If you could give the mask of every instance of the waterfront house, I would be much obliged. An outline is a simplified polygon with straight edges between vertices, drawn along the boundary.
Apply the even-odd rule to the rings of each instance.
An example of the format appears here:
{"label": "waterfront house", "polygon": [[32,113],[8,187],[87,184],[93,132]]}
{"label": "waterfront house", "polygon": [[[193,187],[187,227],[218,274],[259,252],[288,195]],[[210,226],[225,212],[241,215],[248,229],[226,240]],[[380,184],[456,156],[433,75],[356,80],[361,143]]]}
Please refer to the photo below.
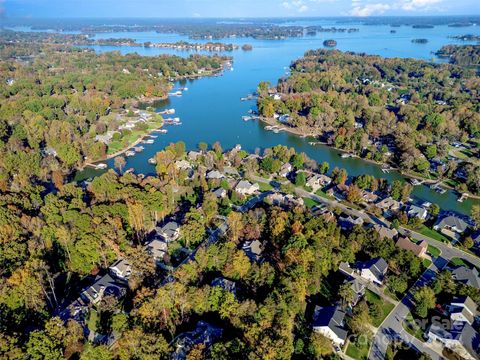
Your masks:
{"label": "waterfront house", "polygon": [[391,229],[387,227],[383,226],[379,224],[375,224],[374,227],[375,231],[376,231],[379,233],[380,237],[380,239],[384,239],[386,238],[391,239],[395,238],[398,234],[398,231],[394,228]]}
{"label": "waterfront house", "polygon": [[109,267],[109,270],[112,275],[116,278],[127,282],[132,273],[132,268],[128,260],[123,259],[119,259]]}
{"label": "waterfront house", "polygon": [[388,265],[384,259],[379,257],[379,258],[372,259],[363,263],[359,267],[361,277],[380,286],[383,285],[383,281],[388,270]]}
{"label": "waterfront house", "polygon": [[477,311],[477,306],[473,300],[468,296],[463,296],[454,298],[450,305],[447,306],[448,311],[450,314],[450,319],[455,322],[466,322],[472,326],[478,314]]}
{"label": "waterfront house", "polygon": [[344,321],[346,313],[337,306],[332,306],[324,307],[316,306],[314,311],[312,327],[314,331],[319,333],[331,340],[335,346],[335,347],[340,348],[344,345],[347,338],[348,333],[345,327]]}
{"label": "waterfront house", "polygon": [[420,241],[416,243],[413,242],[409,239],[405,237],[400,237],[396,243],[397,247],[405,250],[413,252],[417,257],[423,258],[427,258],[428,256],[426,253],[428,249],[428,243],[424,240],[425,241]]}
{"label": "waterfront house", "polygon": [[408,217],[412,218],[415,217],[419,218],[421,220],[426,220],[428,216],[428,212],[426,208],[415,206],[417,205],[410,205],[407,210],[407,213]]}
{"label": "waterfront house", "polygon": [[243,244],[242,248],[246,256],[252,261],[257,262],[261,260],[262,252],[263,252],[261,243],[258,239],[253,241],[247,241]]}
{"label": "waterfront house", "polygon": [[250,195],[252,195],[260,189],[259,185],[255,183],[253,184],[246,180],[240,180],[235,188],[235,191],[240,194],[245,196]]}
{"label": "waterfront house", "polygon": [[453,279],[464,284],[475,288],[480,290],[480,278],[478,270],[474,267],[475,268],[471,268],[464,266],[460,266],[453,269],[452,274]]}
{"label": "waterfront house", "polygon": [[168,243],[177,240],[180,235],[180,225],[173,221],[170,221],[162,227],[157,227],[155,231],[156,231],[157,236],[158,236]]}
{"label": "waterfront house", "polygon": [[362,191],[361,194],[362,200],[366,203],[368,204],[377,202],[379,198],[378,195],[374,194],[373,192],[367,191]]}
{"label": "waterfront house", "polygon": [[202,153],[197,151],[189,151],[187,155],[188,160],[191,161],[197,161],[199,157],[203,156],[202,155]]}
{"label": "waterfront house", "polygon": [[327,176],[320,174],[314,174],[307,179],[306,185],[312,189],[312,192],[315,192],[331,184],[332,180],[332,179]]}
{"label": "waterfront house", "polygon": [[105,296],[112,296],[119,300],[124,296],[126,292],[126,288],[124,284],[117,281],[109,274],[103,276],[99,276],[95,279],[95,283],[83,291],[80,295],[81,299],[94,305],[98,304]]}
{"label": "waterfront house", "polygon": [[458,217],[453,215],[449,215],[438,220],[433,229],[439,231],[448,236],[454,239],[458,239],[470,226],[463,220]]}
{"label": "waterfront house", "polygon": [[207,349],[218,339],[222,336],[223,330],[217,327],[203,321],[199,321],[194,331],[182,333],[175,338],[174,347],[174,351],[170,357],[171,360],[185,360],[187,356],[191,349],[197,345],[204,345],[204,348]]}
{"label": "waterfront house", "polygon": [[285,163],[281,168],[278,174],[279,176],[287,178],[286,177],[292,172],[293,168],[292,165],[289,163]]}
{"label": "waterfront house", "polygon": [[430,327],[427,334],[428,342],[436,342],[451,350],[457,354],[463,359],[474,360],[480,359],[479,353],[480,349],[480,336],[471,325],[466,322],[453,322],[448,325],[438,322],[434,322]]}
{"label": "waterfront house", "polygon": [[397,201],[390,197],[389,197],[382,200],[376,204],[377,207],[382,210],[385,217],[390,217],[401,209],[402,205],[399,201]]}

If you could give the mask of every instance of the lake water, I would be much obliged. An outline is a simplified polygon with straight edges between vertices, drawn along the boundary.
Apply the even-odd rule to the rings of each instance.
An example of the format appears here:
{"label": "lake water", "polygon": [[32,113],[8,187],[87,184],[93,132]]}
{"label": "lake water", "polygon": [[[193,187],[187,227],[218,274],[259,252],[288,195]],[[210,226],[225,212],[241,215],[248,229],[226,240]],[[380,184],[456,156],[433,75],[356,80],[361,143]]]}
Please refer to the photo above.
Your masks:
{"label": "lake water", "polygon": [[[234,56],[234,70],[225,72],[223,76],[190,81],[185,84],[189,89],[182,96],[157,104],[157,109],[176,108],[176,116],[180,116],[183,126],[168,126],[168,134],[159,136],[153,145],[144,145],[146,151],[131,158],[127,158],[127,168],[134,168],[137,173],[151,174],[155,169],[146,161],[169,143],[181,140],[191,149],[196,147],[199,142],[213,143],[218,140],[224,148],[230,148],[240,143],[245,150],[253,151],[257,148],[265,148],[280,144],[293,147],[319,162],[328,161],[332,168],[338,166],[346,169],[349,175],[369,174],[392,181],[402,177],[397,173],[384,174],[379,166],[357,159],[341,159],[338,151],[324,146],[312,146],[308,144],[309,140],[285,133],[276,134],[265,130],[263,124],[256,122],[244,122],[241,117],[257,104],[253,101],[241,103],[240,98],[254,91],[260,81],[265,80],[275,84],[279,78],[285,75],[291,62],[300,57],[309,49],[323,48],[323,40],[334,39],[338,42],[337,50],[361,52],[389,57],[409,57],[427,60],[434,60],[433,53],[443,45],[451,43],[461,43],[448,37],[470,33],[479,34],[480,27],[456,28],[437,26],[432,29],[417,29],[407,26],[393,28],[389,26],[367,26],[359,24],[343,24],[314,21],[314,22],[291,23],[302,25],[318,25],[342,27],[357,27],[361,31],[354,33],[319,33],[315,36],[269,41],[246,38],[229,38],[221,41],[238,44],[251,43],[254,51],[246,52],[241,50],[225,53]],[[441,195],[425,186],[419,186],[414,189],[413,196],[416,201],[427,201],[438,204],[442,209],[468,214],[474,201],[470,200],[458,204],[456,195],[452,192]],[[151,32],[97,33],[96,38],[132,38],[140,42],[162,42],[193,41],[184,36]],[[134,52],[149,56],[164,54],[174,54],[188,57],[192,52],[163,49],[136,47],[92,46],[96,51],[101,52],[117,50],[124,54]],[[430,41],[426,44],[414,44],[410,41],[415,38],[425,38]],[[90,170],[80,175],[87,177],[95,173]],[[193,40],[197,42],[207,42],[207,40]],[[107,163],[113,167],[113,159]],[[392,29],[396,30],[395,34],[389,33]]]}

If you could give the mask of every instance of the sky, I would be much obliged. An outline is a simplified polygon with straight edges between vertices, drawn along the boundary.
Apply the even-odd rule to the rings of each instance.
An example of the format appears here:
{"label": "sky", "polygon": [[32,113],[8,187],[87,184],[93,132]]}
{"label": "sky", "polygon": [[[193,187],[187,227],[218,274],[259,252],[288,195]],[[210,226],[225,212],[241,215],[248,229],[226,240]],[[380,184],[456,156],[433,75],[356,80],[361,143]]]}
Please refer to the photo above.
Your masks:
{"label": "sky", "polygon": [[197,17],[285,17],[357,16],[362,17],[383,15],[388,16],[412,15],[416,16],[427,15],[469,15],[480,14],[480,0],[332,0],[0,0],[0,14],[9,17],[50,17],[54,18],[77,17],[142,17],[161,18],[180,17],[184,18]]}

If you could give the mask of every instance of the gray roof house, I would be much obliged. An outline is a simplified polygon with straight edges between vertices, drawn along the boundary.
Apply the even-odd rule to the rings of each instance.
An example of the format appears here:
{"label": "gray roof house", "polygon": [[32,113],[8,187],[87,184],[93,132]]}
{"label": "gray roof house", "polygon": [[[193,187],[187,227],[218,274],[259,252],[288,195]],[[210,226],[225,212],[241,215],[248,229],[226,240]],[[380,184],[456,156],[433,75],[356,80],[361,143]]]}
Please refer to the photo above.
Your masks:
{"label": "gray roof house", "polygon": [[145,250],[154,258],[155,262],[160,263],[158,262],[162,263],[167,252],[168,248],[168,244],[164,241],[160,239],[154,239],[145,246]]}
{"label": "gray roof house", "polygon": [[213,193],[218,199],[222,199],[226,197],[227,195],[227,191],[223,188],[219,188],[213,191]]}
{"label": "gray roof house", "polygon": [[213,170],[209,172],[208,172],[206,176],[206,178],[210,180],[211,179],[223,179],[225,177],[222,173],[217,170]]}
{"label": "gray roof house", "polygon": [[452,276],[455,280],[463,283],[469,286],[471,286],[477,289],[480,289],[480,278],[478,270],[475,268],[469,268],[465,266],[459,266],[452,271]]}
{"label": "gray roof house", "polygon": [[222,277],[217,277],[212,281],[210,285],[213,287],[219,287],[226,291],[230,292],[236,295],[237,291],[237,286],[235,282],[224,278]]}
{"label": "gray roof house", "polygon": [[235,191],[240,194],[245,195],[251,195],[253,194],[260,189],[259,185],[255,183],[253,184],[248,181],[244,180],[241,180],[237,185],[235,188]]}
{"label": "gray roof house", "polygon": [[463,220],[455,216],[451,215],[442,218],[434,225],[434,229],[440,231],[448,236],[455,238],[459,237],[455,234],[462,234],[468,229],[469,225]]}
{"label": "gray roof house", "polygon": [[202,321],[198,321],[195,331],[187,332],[183,333],[177,336],[174,342],[175,343],[174,348],[175,350],[172,354],[170,358],[172,360],[184,360],[187,356],[190,351],[195,345],[202,344],[208,349],[216,340],[222,336],[223,330],[219,328]]}
{"label": "gray roof house", "polygon": [[422,220],[426,220],[428,215],[428,211],[425,208],[416,206],[417,205],[410,205],[408,208],[407,213],[409,217],[416,217]]}
{"label": "gray roof house", "polygon": [[342,347],[345,343],[348,333],[344,327],[345,312],[338,307],[334,306],[324,307],[316,306],[314,311],[312,327],[314,331],[319,333],[330,339],[336,347]]}
{"label": "gray roof house", "polygon": [[99,303],[104,297],[108,295],[113,296],[119,299],[125,295],[126,291],[125,285],[120,283],[114,279],[108,274],[107,274],[102,277],[97,276],[95,283],[83,291],[80,296],[83,300],[90,303],[95,304]]}
{"label": "gray roof house", "polygon": [[119,259],[109,267],[109,270],[112,275],[113,276],[119,279],[124,281],[128,281],[128,279],[132,273],[132,268],[128,260],[123,259]]}
{"label": "gray roof house", "polygon": [[362,299],[365,294],[366,288],[366,284],[359,279],[355,278],[348,281],[347,279],[347,281],[350,285],[352,289],[354,294],[354,298],[352,302],[349,305],[353,307],[354,306]]}
{"label": "gray roof house", "polygon": [[458,297],[454,298],[450,305],[446,306],[450,314],[450,319],[455,322],[457,321],[462,322],[466,322],[473,325],[478,314],[477,311],[477,306],[475,302],[468,296]]}
{"label": "gray roof house", "polygon": [[427,334],[428,340],[430,342],[438,342],[458,354],[461,358],[477,360],[480,359],[479,353],[480,351],[480,336],[468,322],[452,322],[449,327],[445,327],[443,323],[439,322],[435,322],[430,328]]}
{"label": "gray roof house", "polygon": [[180,227],[176,222],[172,221],[170,221],[162,227],[157,227],[156,230],[157,235],[163,239],[168,243],[169,242],[175,241],[180,235]]}
{"label": "gray roof house", "polygon": [[361,277],[367,280],[375,283],[378,285],[383,285],[383,281],[386,274],[388,270],[388,264],[383,258],[379,257],[379,258],[369,260],[360,265]]}
{"label": "gray roof house", "polygon": [[344,217],[346,216],[340,216],[338,219],[338,223],[342,229],[347,230],[352,229],[354,226],[359,225],[363,225],[364,221],[361,217],[354,217],[350,216]]}
{"label": "gray roof house", "polygon": [[252,241],[247,241],[243,244],[242,248],[246,256],[252,261],[258,261],[261,259],[262,251],[262,245],[260,241],[259,240],[256,240]]}
{"label": "gray roof house", "polygon": [[398,232],[395,228],[391,229],[387,227],[377,224],[375,224],[374,226],[375,232],[376,230],[379,234],[381,239],[383,239],[387,238],[391,239],[395,238],[398,234]]}

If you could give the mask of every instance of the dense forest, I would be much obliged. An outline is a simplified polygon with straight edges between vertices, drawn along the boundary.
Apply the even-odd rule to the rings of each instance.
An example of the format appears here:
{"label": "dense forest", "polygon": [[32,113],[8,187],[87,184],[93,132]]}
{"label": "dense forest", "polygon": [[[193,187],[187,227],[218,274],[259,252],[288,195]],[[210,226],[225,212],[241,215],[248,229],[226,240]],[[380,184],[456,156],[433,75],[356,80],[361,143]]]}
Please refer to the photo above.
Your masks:
{"label": "dense forest", "polygon": [[[461,191],[469,190],[474,193],[480,193],[480,168],[478,160],[478,141],[480,137],[480,125],[479,98],[480,78],[473,69],[446,64],[435,64],[419,60],[394,58],[390,59],[362,54],[344,53],[337,51],[318,50],[307,52],[304,57],[294,62],[291,67],[291,76],[280,80],[273,90],[268,83],[260,83],[258,103],[260,114],[267,118],[277,117],[286,125],[299,129],[306,134],[315,134],[322,140],[334,146],[357,154],[368,159],[389,163],[411,173],[432,178],[446,178]],[[461,149],[462,154],[457,154],[452,144]]]}
{"label": "dense forest", "polygon": [[[466,46],[450,45],[446,45],[441,48],[436,54],[437,56],[449,59],[450,63],[458,65],[467,66],[474,66],[478,68],[480,67],[480,45],[470,45]],[[466,40],[471,41],[475,40],[475,38],[471,38],[467,36]],[[461,38],[465,39],[465,36]]]}

